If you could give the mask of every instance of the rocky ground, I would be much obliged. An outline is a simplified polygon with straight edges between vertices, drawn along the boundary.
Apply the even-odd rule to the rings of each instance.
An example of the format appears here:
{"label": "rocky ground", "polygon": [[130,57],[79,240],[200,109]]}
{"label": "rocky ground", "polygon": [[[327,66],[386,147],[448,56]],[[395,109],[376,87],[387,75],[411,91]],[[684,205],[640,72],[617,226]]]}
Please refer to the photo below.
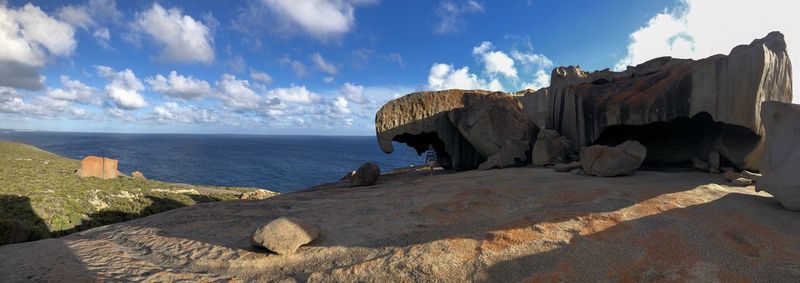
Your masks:
{"label": "rocky ground", "polygon": [[[227,281],[477,281],[733,281],[800,282],[800,213],[786,210],[771,196],[746,188],[725,186],[721,176],[703,173],[641,171],[630,177],[602,178],[554,172],[548,168],[523,168],[455,173],[438,171],[431,177],[425,171],[410,170],[383,176],[377,186],[353,188],[330,185],[262,200],[206,203],[174,210],[131,221],[96,228],[60,238],[0,247],[0,281],[32,280],[37,281]],[[281,256],[251,247],[249,237],[255,229],[278,216],[292,216],[320,226],[321,236],[309,245],[301,247],[295,255]]]}

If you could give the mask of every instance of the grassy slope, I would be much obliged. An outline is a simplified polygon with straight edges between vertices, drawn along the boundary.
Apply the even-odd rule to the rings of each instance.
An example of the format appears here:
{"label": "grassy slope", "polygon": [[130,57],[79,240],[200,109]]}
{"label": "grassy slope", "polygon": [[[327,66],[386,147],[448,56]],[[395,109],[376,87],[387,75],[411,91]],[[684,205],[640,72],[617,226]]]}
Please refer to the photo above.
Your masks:
{"label": "grassy slope", "polygon": [[[59,156],[28,145],[0,141],[0,244],[59,236],[93,227],[127,220],[201,202],[237,199],[237,195],[233,191],[247,190],[243,188],[224,188],[230,193],[214,193],[201,195],[186,192],[187,186],[151,180],[145,180],[122,177],[111,180],[103,180],[95,178],[79,178],[73,173],[79,166],[79,161]],[[173,192],[178,189],[183,189],[183,192]]]}

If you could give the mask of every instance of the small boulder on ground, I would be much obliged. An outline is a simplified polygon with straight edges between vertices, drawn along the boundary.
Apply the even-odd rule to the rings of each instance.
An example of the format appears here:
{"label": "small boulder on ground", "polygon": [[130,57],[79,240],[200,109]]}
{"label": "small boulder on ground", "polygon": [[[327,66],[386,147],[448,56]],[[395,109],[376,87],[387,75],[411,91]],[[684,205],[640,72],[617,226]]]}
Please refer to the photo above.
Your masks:
{"label": "small boulder on ground", "polygon": [[350,180],[355,173],[357,171],[349,171],[340,178],[340,181],[346,181]]}
{"label": "small boulder on ground", "polygon": [[570,172],[576,169],[579,169],[583,167],[579,161],[572,161],[574,162],[566,163],[560,163],[553,166],[552,169],[557,172]]}
{"label": "small boulder on ground", "polygon": [[118,171],[117,169],[118,161],[114,159],[102,157],[94,156],[86,156],[81,162],[80,168],[76,171],[76,175],[80,177],[94,177],[104,179],[112,179],[118,177]]}
{"label": "small boulder on ground", "polygon": [[570,141],[561,136],[557,131],[553,130],[544,129],[538,132],[536,143],[535,141],[531,153],[532,166],[542,166],[561,163],[566,161],[567,150],[570,146]]}
{"label": "small boulder on ground", "polygon": [[510,138],[505,141],[499,152],[491,156],[484,162],[479,165],[480,170],[498,169],[523,165],[527,159],[526,154],[529,148],[529,141],[522,141],[516,138]]}
{"label": "small boulder on ground", "polygon": [[318,237],[320,233],[319,229],[316,225],[310,224],[302,220],[292,217],[280,217],[257,229],[253,234],[251,238],[251,244],[258,247],[262,247],[281,255],[286,255],[293,254],[301,246],[309,243]]}
{"label": "small boulder on ground", "polygon": [[356,170],[354,174],[350,177],[349,181],[349,187],[367,186],[371,186],[376,183],[381,173],[380,168],[377,164],[373,163],[365,163]]}
{"label": "small boulder on ground", "polygon": [[708,172],[710,168],[709,164],[707,162],[703,161],[696,157],[693,157],[690,159],[693,165],[693,168],[700,171]]}
{"label": "small boulder on ground", "polygon": [[647,153],[647,149],[637,141],[629,140],[614,147],[599,145],[595,145],[581,148],[580,155],[580,160],[584,174],[604,177],[608,177],[626,175],[632,175],[641,165],[645,158]]}
{"label": "small boulder on ground", "polygon": [[260,189],[256,189],[248,192],[244,192],[239,195],[239,199],[242,200],[260,200],[268,198],[274,195],[274,193],[264,190]]}
{"label": "small boulder on ground", "polygon": [[749,179],[745,178],[737,178],[730,181],[733,184],[737,186],[748,186],[753,184],[753,181]]}
{"label": "small boulder on ground", "polygon": [[146,179],[146,177],[139,171],[135,171],[131,173],[131,178],[136,179]]}
{"label": "small boulder on ground", "polygon": [[742,174],[736,172],[731,170],[732,171],[726,171],[722,174],[723,178],[727,181],[732,181],[743,177]]}

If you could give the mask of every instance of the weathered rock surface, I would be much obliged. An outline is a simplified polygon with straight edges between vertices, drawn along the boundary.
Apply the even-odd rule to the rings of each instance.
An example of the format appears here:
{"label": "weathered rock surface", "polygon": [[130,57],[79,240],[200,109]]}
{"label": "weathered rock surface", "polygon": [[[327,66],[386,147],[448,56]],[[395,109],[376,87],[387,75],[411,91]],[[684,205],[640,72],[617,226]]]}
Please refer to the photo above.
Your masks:
{"label": "weathered rock surface", "polygon": [[139,171],[135,171],[131,173],[131,178],[138,179],[146,179],[146,178],[143,173],[142,173]]}
{"label": "weathered rock surface", "polygon": [[80,177],[94,177],[104,179],[112,179],[118,177],[118,171],[117,169],[118,161],[114,159],[102,157],[94,156],[86,156],[81,162],[80,167],[75,173]]}
{"label": "weathered rock surface", "polygon": [[[630,135],[652,135],[656,130],[646,126],[659,122],[669,122],[679,118],[689,118],[706,112],[711,121],[725,124],[700,133],[698,139],[707,139],[707,143],[692,143],[685,154],[675,154],[670,160],[688,163],[694,154],[688,151],[706,151],[696,156],[703,160],[708,159],[708,154],[715,150],[740,169],[757,168],[759,156],[751,154],[759,142],[758,135],[762,134],[759,103],[769,100],[788,102],[792,100],[791,64],[789,60],[783,35],[774,31],[762,39],[754,40],[751,44],[734,47],[728,56],[719,55],[700,60],[675,59],[667,57],[657,58],[620,72],[605,70],[589,73],[583,71],[578,67],[559,67],[552,71],[550,88],[524,93],[521,99],[528,117],[538,117],[543,112],[541,103],[545,101],[547,117],[538,119],[546,122],[545,128],[555,130],[571,141],[573,150],[596,143],[603,133],[615,125],[643,126],[639,128],[628,128],[618,132]],[[648,142],[640,141],[647,147],[653,159],[645,163],[662,162],[660,150],[653,150]],[[663,135],[680,136],[673,127],[661,125]],[[635,138],[627,136],[616,138],[623,141]]]}
{"label": "weathered rock surface", "polygon": [[[765,192],[757,193],[751,188],[728,187],[719,176],[696,172],[663,172],[643,171],[626,178],[594,178],[554,172],[550,169],[522,167],[488,171],[476,171],[428,176],[427,170],[382,178],[382,183],[370,188],[338,188],[284,194],[259,202],[216,202],[187,207],[136,220],[100,227],[60,238],[0,247],[0,282],[36,281],[81,282],[179,281],[200,282],[218,281],[253,282],[304,281],[368,282],[491,282],[552,281],[581,282],[608,281],[642,282],[667,278],[673,281],[732,282],[800,282],[800,217],[782,207]],[[323,235],[294,254],[281,256],[253,248],[250,243],[251,233],[267,220],[283,216],[297,217],[320,226]]]}
{"label": "weathered rock surface", "polygon": [[766,132],[764,150],[761,167],[763,176],[757,183],[757,188],[768,192],[781,202],[783,206],[791,210],[800,210],[800,105],[769,101],[762,104],[761,118]]}
{"label": "weathered rock surface", "polygon": [[448,90],[442,91],[412,93],[386,103],[376,114],[376,131],[379,144],[384,152],[389,153],[393,152],[392,141],[405,143],[416,149],[419,154],[425,152],[431,144],[437,152],[440,165],[444,168],[460,170],[476,169],[483,162],[500,151],[506,140],[515,138],[521,141],[529,142],[534,128],[525,115],[519,103],[510,95],[503,93],[474,90]]}
{"label": "weathered rock surface", "polygon": [[377,181],[381,174],[380,168],[377,164],[373,163],[365,163],[356,170],[349,179],[349,184],[351,187],[366,186],[370,186],[374,185]]}
{"label": "weathered rock surface", "polygon": [[516,138],[511,138],[506,140],[499,152],[491,156],[484,162],[479,165],[479,169],[484,170],[505,168],[510,167],[521,166],[525,164],[526,160],[528,160],[527,153],[530,145],[528,141],[522,141]]}
{"label": "weathered rock surface", "polygon": [[581,148],[580,155],[580,161],[582,165],[583,172],[586,174],[604,177],[609,177],[625,175],[632,175],[639,168],[646,157],[648,150],[637,141],[627,141],[619,145],[612,147],[597,145]]}
{"label": "weathered rock surface", "polygon": [[568,151],[570,147],[570,142],[564,138],[557,132],[553,130],[540,130],[532,149],[531,156],[532,164],[535,166],[542,166],[555,164],[565,162]]}
{"label": "weathered rock surface", "polygon": [[255,246],[262,247],[279,254],[284,255],[293,254],[301,246],[309,243],[318,237],[320,232],[317,226],[308,223],[300,219],[292,217],[281,217],[271,221],[265,225],[257,229],[253,234],[251,238],[251,243]]}
{"label": "weathered rock surface", "polygon": [[543,88],[534,91],[530,89],[524,90],[513,94],[513,97],[520,102],[529,121],[540,127],[544,127],[546,125],[553,123],[548,120],[550,119],[548,103],[549,95],[549,88]]}

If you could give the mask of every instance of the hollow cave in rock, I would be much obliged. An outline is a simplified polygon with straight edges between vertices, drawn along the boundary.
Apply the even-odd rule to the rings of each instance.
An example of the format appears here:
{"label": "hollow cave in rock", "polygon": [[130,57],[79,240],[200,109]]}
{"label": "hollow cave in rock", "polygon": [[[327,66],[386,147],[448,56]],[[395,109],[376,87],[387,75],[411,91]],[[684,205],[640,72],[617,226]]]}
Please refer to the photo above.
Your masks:
{"label": "hollow cave in rock", "polygon": [[747,168],[746,159],[748,154],[752,152],[758,144],[761,137],[748,128],[740,126],[714,121],[713,117],[707,112],[701,112],[690,118],[681,117],[668,121],[656,122],[644,125],[615,125],[607,127],[599,136],[593,144],[615,146],[629,140],[634,140],[638,141],[647,148],[647,156],[643,164],[645,168],[661,169],[670,168],[692,168],[692,157],[707,162],[711,153],[716,152],[720,154],[720,165],[743,169]]}
{"label": "hollow cave in rock", "polygon": [[444,168],[451,169],[452,167],[452,158],[446,150],[444,141],[440,139],[436,132],[424,132],[420,134],[414,135],[406,133],[396,136],[393,141],[405,144],[415,149],[419,155],[427,151],[429,145],[433,145],[433,147],[436,152],[439,165]]}

